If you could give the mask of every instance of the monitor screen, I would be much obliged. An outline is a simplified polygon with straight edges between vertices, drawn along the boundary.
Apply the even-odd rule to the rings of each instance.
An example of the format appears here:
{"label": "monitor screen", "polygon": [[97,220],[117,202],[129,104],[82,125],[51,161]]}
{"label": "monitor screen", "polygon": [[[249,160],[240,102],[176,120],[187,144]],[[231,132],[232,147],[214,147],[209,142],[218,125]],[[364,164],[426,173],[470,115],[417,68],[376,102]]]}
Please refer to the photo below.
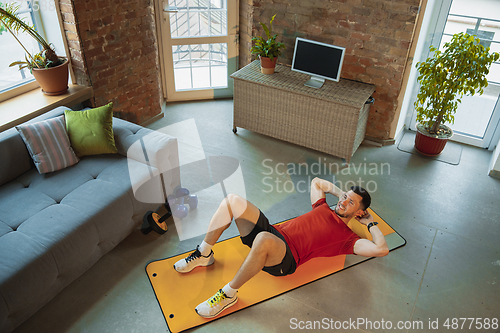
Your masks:
{"label": "monitor screen", "polygon": [[292,70],[308,74],[315,77],[332,80],[338,82],[340,78],[340,74],[342,66],[345,50],[345,48],[297,37],[292,64]]}

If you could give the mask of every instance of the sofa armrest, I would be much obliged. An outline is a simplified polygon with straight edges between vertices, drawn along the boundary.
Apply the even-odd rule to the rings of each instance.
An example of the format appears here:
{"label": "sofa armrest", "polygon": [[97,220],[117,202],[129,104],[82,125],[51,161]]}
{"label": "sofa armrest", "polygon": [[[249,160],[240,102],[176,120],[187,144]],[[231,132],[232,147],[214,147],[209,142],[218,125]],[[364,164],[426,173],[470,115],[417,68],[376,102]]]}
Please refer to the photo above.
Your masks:
{"label": "sofa armrest", "polygon": [[113,118],[113,128],[115,139],[115,144],[119,154],[127,157],[130,178],[135,198],[141,202],[154,203],[164,203],[168,195],[172,194],[176,186],[180,185],[180,172],[179,165],[178,144],[176,138],[160,132],[151,130],[118,118]]}

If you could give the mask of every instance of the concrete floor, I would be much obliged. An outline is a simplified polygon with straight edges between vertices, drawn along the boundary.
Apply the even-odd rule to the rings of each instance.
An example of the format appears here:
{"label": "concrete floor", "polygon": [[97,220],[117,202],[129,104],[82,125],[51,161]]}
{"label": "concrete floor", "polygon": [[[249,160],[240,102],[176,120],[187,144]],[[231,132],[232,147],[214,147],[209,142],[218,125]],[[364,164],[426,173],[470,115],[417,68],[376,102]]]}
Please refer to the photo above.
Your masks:
{"label": "concrete floor", "polygon": [[[193,118],[206,156],[231,156],[240,162],[247,199],[256,204],[274,222],[302,214],[310,209],[309,194],[306,184],[315,176],[337,181],[342,187],[349,181],[362,182],[373,194],[372,208],[407,240],[407,245],[390,253],[386,258],[376,258],[193,330],[197,332],[292,332],[300,322],[329,320],[353,322],[364,319],[372,322],[372,329],[363,324],[356,329],[331,330],[341,332],[441,332],[446,331],[445,322],[454,318],[480,318],[471,325],[471,319],[465,322],[463,331],[499,332],[500,328],[490,320],[500,317],[500,211],[499,207],[500,180],[486,176],[491,153],[486,150],[464,145],[460,164],[456,166],[399,151],[395,145],[383,147],[361,146],[355,154],[348,168],[336,170],[342,163],[340,159],[241,129],[235,135],[232,131],[232,100],[172,104],[165,108],[165,117],[149,127],[156,130]],[[201,241],[202,236],[180,241],[175,225],[171,222],[168,232],[161,236],[154,233],[144,236],[137,230],[14,332],[164,332],[169,331],[144,270],[146,262],[188,251]],[[189,139],[198,140],[191,127],[182,133],[181,145],[190,146]],[[283,174],[287,167],[306,162],[310,169],[295,169],[292,175]],[[195,185],[189,174],[182,174],[183,186]],[[208,220],[210,210],[199,210],[198,220]],[[228,238],[238,234],[232,226],[222,237]],[[489,320],[489,329],[478,330],[474,327]],[[395,329],[399,321],[406,322],[407,328],[417,325],[410,329]],[[385,327],[390,320],[393,330],[382,329],[382,319]],[[336,201],[330,196],[326,198],[332,205]],[[181,159],[188,160],[190,155],[182,154]],[[332,172],[325,170],[324,166],[332,166]]]}

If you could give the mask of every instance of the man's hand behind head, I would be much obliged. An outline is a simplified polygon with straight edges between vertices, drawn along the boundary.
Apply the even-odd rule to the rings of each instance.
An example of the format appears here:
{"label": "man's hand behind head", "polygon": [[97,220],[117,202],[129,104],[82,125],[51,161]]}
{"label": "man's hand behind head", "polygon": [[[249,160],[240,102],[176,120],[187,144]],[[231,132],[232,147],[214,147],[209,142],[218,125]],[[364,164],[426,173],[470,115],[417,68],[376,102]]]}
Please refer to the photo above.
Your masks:
{"label": "man's hand behind head", "polygon": [[368,225],[369,223],[374,222],[374,219],[369,212],[365,210],[363,215],[359,215],[355,216],[356,220],[362,224],[364,225]]}

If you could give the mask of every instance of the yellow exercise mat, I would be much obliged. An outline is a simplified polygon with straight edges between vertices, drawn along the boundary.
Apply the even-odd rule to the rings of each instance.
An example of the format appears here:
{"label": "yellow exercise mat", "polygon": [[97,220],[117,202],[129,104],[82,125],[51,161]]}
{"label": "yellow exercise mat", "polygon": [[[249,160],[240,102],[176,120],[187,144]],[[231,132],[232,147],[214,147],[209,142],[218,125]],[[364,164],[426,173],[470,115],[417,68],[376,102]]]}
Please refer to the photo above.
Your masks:
{"label": "yellow exercise mat", "polygon": [[[351,255],[343,255],[327,258],[315,258],[298,267],[294,274],[283,277],[274,277],[262,271],[239,289],[237,304],[225,310],[217,317],[210,319],[203,318],[196,314],[195,307],[213,295],[233,278],[250,249],[241,243],[240,237],[234,237],[215,244],[213,248],[215,255],[215,263],[207,267],[198,267],[188,273],[179,273],[173,269],[174,263],[188,255],[191,251],[169,258],[153,261],[146,265],[146,271],[159,303],[170,331],[176,333],[198,326],[258,303],[334,273],[370,258]],[[393,250],[406,244],[405,240],[391,227],[375,213],[369,209],[379,227],[386,237],[389,249]],[[365,227],[354,219],[349,222],[351,229],[363,238],[371,238]]]}

